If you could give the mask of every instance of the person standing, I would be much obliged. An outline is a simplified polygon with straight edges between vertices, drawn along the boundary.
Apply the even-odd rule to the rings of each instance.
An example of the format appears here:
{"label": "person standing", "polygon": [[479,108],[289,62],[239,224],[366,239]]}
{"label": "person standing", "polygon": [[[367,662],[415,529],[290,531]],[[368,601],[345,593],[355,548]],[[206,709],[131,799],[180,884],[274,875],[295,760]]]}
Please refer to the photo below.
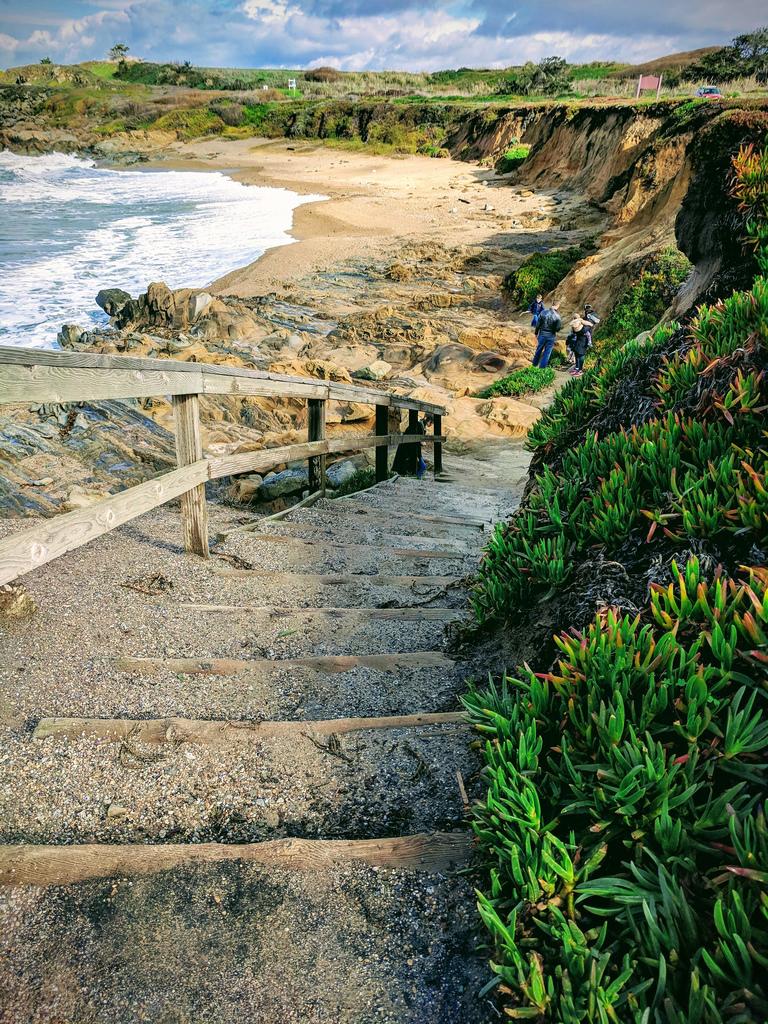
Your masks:
{"label": "person standing", "polygon": [[593,329],[599,325],[600,319],[596,313],[592,305],[587,302],[584,307],[584,313],[582,319],[589,330],[591,335]]}
{"label": "person standing", "polygon": [[538,320],[545,307],[544,306],[543,298],[541,294],[537,294],[535,300],[529,305],[529,311],[532,315],[531,326],[537,328]]}
{"label": "person standing", "polygon": [[574,355],[575,365],[571,372],[574,377],[582,376],[585,356],[592,343],[591,332],[588,325],[580,317],[576,317],[570,324],[570,332],[566,339],[566,345]]}
{"label": "person standing", "polygon": [[554,302],[551,307],[544,309],[539,316],[536,327],[537,345],[532,361],[532,365],[542,368],[547,368],[556,341],[557,332],[561,329],[562,323],[559,313],[559,306]]}

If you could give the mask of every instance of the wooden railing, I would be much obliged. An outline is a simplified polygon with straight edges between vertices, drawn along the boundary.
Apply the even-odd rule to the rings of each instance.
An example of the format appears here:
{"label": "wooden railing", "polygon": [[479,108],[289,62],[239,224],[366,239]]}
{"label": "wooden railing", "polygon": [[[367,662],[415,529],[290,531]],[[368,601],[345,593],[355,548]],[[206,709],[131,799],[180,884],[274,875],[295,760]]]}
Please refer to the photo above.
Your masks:
{"label": "wooden railing", "polygon": [[[0,347],[0,405],[66,403],[170,395],[174,406],[178,468],[110,496],[86,508],[65,513],[0,541],[0,585],[7,583],[158,506],[180,497],[185,549],[207,558],[209,551],[205,482],[226,476],[264,471],[286,461],[308,460],[310,490],[325,493],[325,458],[330,453],[376,447],[376,481],[387,479],[389,446],[400,443],[434,443],[434,473],[442,471],[442,419],[444,407],[355,385],[208,364],[20,348]],[[199,400],[201,395],[262,396],[308,400],[308,442],[213,458],[203,457],[200,429]],[[375,433],[326,438],[326,403],[331,400],[375,405]],[[409,413],[407,434],[389,434],[389,408],[406,409]],[[434,434],[416,434],[419,411],[433,415]]]}

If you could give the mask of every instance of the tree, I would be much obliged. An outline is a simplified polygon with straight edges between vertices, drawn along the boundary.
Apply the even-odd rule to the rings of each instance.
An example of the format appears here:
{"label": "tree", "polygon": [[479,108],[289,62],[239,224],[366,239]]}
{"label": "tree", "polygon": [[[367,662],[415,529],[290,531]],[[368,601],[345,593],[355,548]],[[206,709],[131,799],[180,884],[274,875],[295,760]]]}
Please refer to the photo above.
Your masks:
{"label": "tree", "polygon": [[50,65],[53,63],[51,58],[46,56],[39,61],[43,65]]}
{"label": "tree", "polygon": [[537,65],[530,61],[521,68],[511,69],[511,75],[500,84],[498,91],[503,94],[529,95],[563,95],[569,93],[571,88],[567,75],[568,64],[563,58],[555,56],[543,58]]}
{"label": "tree", "polygon": [[738,78],[755,76],[760,82],[768,82],[768,27],[763,27],[751,32],[735,37],[730,44],[704,56],[701,60],[685,69],[683,77],[690,81],[706,80],[717,83],[731,81]]}
{"label": "tree", "polygon": [[129,46],[121,41],[112,46],[109,52],[109,58],[114,61],[118,62],[124,60],[129,51]]}

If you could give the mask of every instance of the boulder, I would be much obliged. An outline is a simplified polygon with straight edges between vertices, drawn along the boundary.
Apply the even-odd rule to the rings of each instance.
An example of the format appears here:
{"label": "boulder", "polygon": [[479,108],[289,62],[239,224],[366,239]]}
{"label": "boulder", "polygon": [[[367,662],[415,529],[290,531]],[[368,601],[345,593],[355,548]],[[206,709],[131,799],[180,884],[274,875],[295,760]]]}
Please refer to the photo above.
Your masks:
{"label": "boulder", "polygon": [[102,496],[100,494],[89,491],[79,485],[76,485],[68,491],[65,502],[62,507],[62,510],[73,511],[86,508],[100,501]]}
{"label": "boulder", "polygon": [[146,296],[146,303],[153,323],[173,325],[176,308],[176,301],[173,293],[164,282],[153,282],[148,285]]}
{"label": "boulder", "polygon": [[110,288],[100,290],[96,296],[95,301],[110,317],[114,317],[118,315],[126,304],[132,300],[130,294],[119,288]]}
{"label": "boulder", "polygon": [[353,477],[358,470],[357,465],[351,459],[347,459],[333,463],[327,469],[326,474],[328,485],[335,489],[345,483]]}
{"label": "boulder", "polygon": [[449,366],[457,369],[472,363],[475,357],[475,352],[467,346],[456,343],[448,343],[437,348],[424,363],[424,373],[443,371]]}
{"label": "boulder", "polygon": [[188,321],[191,323],[195,322],[200,316],[204,314],[213,301],[213,296],[209,293],[202,291],[190,296],[188,304]]}
{"label": "boulder", "polygon": [[497,352],[487,351],[476,354],[472,361],[472,365],[473,369],[493,373],[497,373],[506,370],[508,365],[507,360]]}
{"label": "boulder", "polygon": [[379,381],[385,379],[391,372],[393,368],[391,364],[383,360],[375,360],[375,361],[353,372],[352,376],[358,379],[373,381]]}
{"label": "boulder", "polygon": [[64,348],[77,346],[83,336],[84,332],[78,325],[69,323],[64,323],[58,333],[57,338],[58,343]]}
{"label": "boulder", "polygon": [[262,475],[257,474],[249,474],[246,476],[240,476],[234,481],[230,491],[232,498],[238,502],[247,504],[251,502],[255,499],[263,481]]}
{"label": "boulder", "polygon": [[[185,336],[181,335],[176,338],[171,338],[164,342],[164,346],[171,355],[180,353],[190,348],[193,343],[193,341]],[[207,348],[204,352],[208,355]]]}
{"label": "boulder", "polygon": [[287,469],[277,473],[271,473],[264,477],[258,492],[259,500],[271,501],[277,498],[299,493],[309,485],[308,469],[304,468]]}

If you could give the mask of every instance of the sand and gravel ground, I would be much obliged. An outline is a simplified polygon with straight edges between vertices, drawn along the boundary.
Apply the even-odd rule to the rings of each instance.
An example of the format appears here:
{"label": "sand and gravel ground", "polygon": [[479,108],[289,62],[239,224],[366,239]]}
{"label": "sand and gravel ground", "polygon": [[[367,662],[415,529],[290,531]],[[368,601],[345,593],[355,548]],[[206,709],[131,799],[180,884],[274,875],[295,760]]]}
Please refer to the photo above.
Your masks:
{"label": "sand and gravel ground", "polygon": [[161,873],[144,878],[95,880],[73,887],[9,890],[0,895],[0,950],[13,969],[2,971],[2,1024],[51,1024],[55,1021],[101,1024],[257,1024],[479,1024],[498,1019],[489,1000],[477,996],[488,976],[473,905],[471,878],[351,865],[316,874],[263,869],[237,862]]}
{"label": "sand and gravel ground", "polygon": [[[4,626],[0,671],[3,743],[0,755],[0,843],[57,844],[248,843],[278,838],[369,839],[465,829],[463,796],[479,793],[478,761],[463,723],[312,735],[311,719],[455,710],[467,677],[485,669],[452,647],[446,622],[427,617],[410,620],[323,615],[321,608],[422,607],[466,614],[466,578],[477,564],[488,530],[416,519],[414,514],[498,518],[516,501],[514,459],[506,488],[493,479],[492,463],[465,461],[463,486],[397,480],[348,500],[321,503],[251,532],[232,533],[207,561],[182,553],[179,511],[173,506],[154,511],[30,575],[26,583],[39,608],[36,617]],[[347,866],[314,872],[292,872],[235,862],[45,887],[25,886],[3,890],[0,921],[9,969],[0,968],[0,1021],[181,1022],[252,1020],[262,1022],[478,1022],[493,1019],[489,1002],[478,995],[488,976],[477,943],[470,874]],[[161,743],[59,735],[34,740],[32,730],[42,716],[146,718],[172,716],[233,721],[275,719],[307,720],[307,731],[286,737],[255,734],[213,747],[182,739],[170,729]],[[405,654],[422,651],[448,660],[438,666],[387,671],[361,666],[338,672],[278,666],[283,659],[322,654]],[[125,671],[119,658],[269,659],[233,674]],[[243,525],[243,513],[210,502],[212,536]],[[419,576],[418,583],[386,583],[389,575]],[[341,573],[343,582],[320,582],[317,573]],[[236,611],[201,611],[199,604],[235,606]],[[3,534],[25,524],[2,523]],[[347,546],[328,547],[334,536]]]}

